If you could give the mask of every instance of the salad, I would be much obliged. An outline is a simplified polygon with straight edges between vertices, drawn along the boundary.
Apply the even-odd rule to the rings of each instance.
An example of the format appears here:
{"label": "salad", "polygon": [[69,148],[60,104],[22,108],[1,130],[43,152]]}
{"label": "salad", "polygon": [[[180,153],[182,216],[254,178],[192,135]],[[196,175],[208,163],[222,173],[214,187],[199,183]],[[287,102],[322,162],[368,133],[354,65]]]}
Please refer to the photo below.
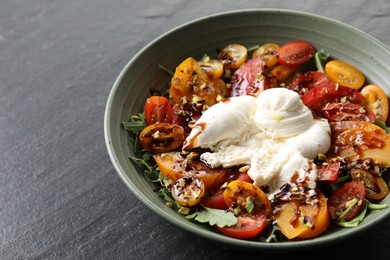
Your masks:
{"label": "salad", "polygon": [[271,242],[293,239],[305,239],[319,236],[333,226],[356,227],[368,215],[388,206],[380,202],[388,195],[387,170],[390,166],[390,132],[386,125],[389,109],[388,98],[380,86],[366,83],[365,75],[357,68],[343,61],[332,58],[327,52],[317,49],[307,41],[298,40],[283,44],[267,43],[260,46],[246,47],[240,44],[231,44],[218,51],[214,57],[206,55],[197,60],[189,56],[173,72],[161,66],[172,77],[166,94],[158,93],[146,99],[144,110],[123,123],[124,129],[128,131],[133,142],[136,156],[129,159],[142,168],[147,178],[156,185],[156,193],[166,201],[166,205],[177,211],[188,219],[210,225],[223,234],[235,238]]}

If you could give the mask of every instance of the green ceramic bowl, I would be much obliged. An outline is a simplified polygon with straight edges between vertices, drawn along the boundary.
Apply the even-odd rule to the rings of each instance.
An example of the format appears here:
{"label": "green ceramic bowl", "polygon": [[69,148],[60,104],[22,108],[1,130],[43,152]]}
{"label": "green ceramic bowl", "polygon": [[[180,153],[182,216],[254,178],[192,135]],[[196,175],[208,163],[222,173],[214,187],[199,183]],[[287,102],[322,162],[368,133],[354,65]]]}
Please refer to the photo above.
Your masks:
{"label": "green ceramic bowl", "polygon": [[[108,99],[104,122],[105,138],[110,158],[119,176],[127,186],[146,206],[166,220],[183,229],[213,241],[248,250],[270,251],[283,250],[298,250],[309,249],[330,244],[355,235],[360,232],[368,229],[390,215],[390,208],[369,215],[358,228],[343,228],[332,230],[316,238],[303,241],[290,241],[278,243],[265,243],[234,239],[222,235],[205,225],[192,222],[165,205],[163,200],[154,194],[152,184],[145,179],[142,172],[138,172],[127,157],[134,154],[126,132],[121,127],[122,121],[127,121],[131,115],[141,112],[150,88],[159,89],[165,89],[170,78],[157,66],[160,64],[173,69],[182,61],[189,56],[200,58],[206,53],[210,55],[215,55],[217,49],[231,43],[239,43],[248,46],[269,42],[283,43],[298,39],[306,40],[312,43],[319,49],[323,49],[329,52],[332,56],[350,63],[363,71],[368,81],[381,86],[390,94],[390,53],[389,48],[372,37],[363,32],[345,24],[323,17],[295,11],[266,9],[255,9],[230,12],[213,15],[193,21],[178,27],[164,34],[143,48],[124,68],[115,82]],[[390,195],[383,202],[390,204]]]}

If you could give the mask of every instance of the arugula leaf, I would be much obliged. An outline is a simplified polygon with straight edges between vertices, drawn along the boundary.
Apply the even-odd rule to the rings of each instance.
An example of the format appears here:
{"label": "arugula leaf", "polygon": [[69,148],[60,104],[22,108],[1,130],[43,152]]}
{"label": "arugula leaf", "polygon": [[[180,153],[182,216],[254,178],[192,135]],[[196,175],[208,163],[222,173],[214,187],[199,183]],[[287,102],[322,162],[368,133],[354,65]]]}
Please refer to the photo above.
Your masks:
{"label": "arugula leaf", "polygon": [[128,121],[122,122],[124,129],[133,133],[136,134],[143,130],[146,126],[145,118],[144,117],[144,113],[139,113],[138,116],[132,116],[130,120],[131,121]]}
{"label": "arugula leaf", "polygon": [[326,62],[330,55],[326,51],[322,50],[320,50],[315,53],[315,63],[318,71],[324,72],[323,64]]}
{"label": "arugula leaf", "polygon": [[251,213],[252,212],[254,208],[254,204],[252,199],[249,195],[247,198],[246,196],[246,201],[245,205],[248,212],[249,213]]}
{"label": "arugula leaf", "polygon": [[238,220],[236,216],[231,212],[228,212],[224,210],[214,209],[206,207],[203,206],[203,210],[194,212],[194,213],[185,217],[188,219],[193,219],[199,222],[203,223],[207,223],[207,222],[212,226],[217,225],[218,227],[231,226],[236,224]]}
{"label": "arugula leaf", "polygon": [[375,124],[383,129],[386,133],[390,135],[390,128],[386,126],[385,122],[378,120],[377,121],[376,119]]}

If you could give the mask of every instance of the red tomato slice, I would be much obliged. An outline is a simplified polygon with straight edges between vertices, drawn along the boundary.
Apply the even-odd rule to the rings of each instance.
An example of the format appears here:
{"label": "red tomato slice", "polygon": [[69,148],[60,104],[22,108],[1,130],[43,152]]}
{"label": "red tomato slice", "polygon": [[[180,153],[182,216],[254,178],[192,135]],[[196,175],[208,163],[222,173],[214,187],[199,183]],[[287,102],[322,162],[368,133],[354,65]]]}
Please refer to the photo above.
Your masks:
{"label": "red tomato slice", "polygon": [[[225,201],[224,196],[224,189],[219,188],[209,196],[206,196],[202,199],[201,203],[203,206],[218,209],[225,209],[229,208]],[[233,179],[238,180],[245,181],[243,182],[253,183],[253,181],[246,172],[242,172],[237,175],[233,175],[226,180],[229,184]]]}
{"label": "red tomato slice", "polygon": [[319,174],[319,181],[327,183],[333,183],[337,182],[338,178],[338,175],[340,167],[340,162],[335,162],[337,163],[328,163],[325,165],[321,165],[317,166],[317,167]]}
{"label": "red tomato slice", "polygon": [[366,195],[366,190],[365,186],[362,182],[358,181],[353,181],[346,183],[337,189],[331,196],[328,200],[328,208],[329,212],[333,219],[338,219],[350,205],[348,205],[353,199],[357,199],[358,201],[346,215],[343,219],[343,221],[348,221],[354,218],[360,213],[362,208],[364,204],[364,199]]}
{"label": "red tomato slice", "polygon": [[218,189],[213,195],[205,197],[202,199],[201,204],[206,207],[217,209],[228,209],[228,205],[225,203],[224,196],[224,190],[222,189]]}
{"label": "red tomato slice", "polygon": [[265,228],[267,224],[267,220],[265,215],[261,214],[259,214],[254,216],[248,217],[238,217],[238,223],[234,225],[229,227],[227,226],[221,228],[217,227],[218,230],[224,234],[230,237],[242,239],[245,239],[254,237],[261,233]]}
{"label": "red tomato slice", "polygon": [[293,81],[289,87],[290,89],[295,91],[299,93],[301,96],[311,89],[321,85],[322,84],[328,84],[332,83],[327,79],[325,73],[317,71],[309,71],[300,76]]}
{"label": "red tomato slice", "polygon": [[171,104],[170,104],[168,99],[163,96],[150,96],[146,101],[144,109],[145,116],[145,120],[147,125],[151,125],[157,123],[172,123],[173,117],[172,109]]}
{"label": "red tomato slice", "polygon": [[330,102],[334,102],[341,99],[341,98],[346,97],[349,102],[362,105],[366,102],[364,96],[360,94],[357,90],[347,87],[335,84],[323,84],[310,90],[302,96],[303,103],[311,109],[320,112],[322,112],[324,105]]}
{"label": "red tomato slice", "polygon": [[330,122],[343,121],[350,121],[348,120],[357,121],[364,121],[375,122],[376,118],[375,114],[371,111],[367,109],[364,106],[357,104],[352,103],[336,102],[326,104],[323,110],[324,114]]}
{"label": "red tomato slice", "polygon": [[256,56],[258,57],[253,58],[247,62],[242,65],[234,74],[231,79],[232,89],[231,96],[253,95],[257,96],[261,92],[266,89],[264,81],[264,77],[262,75],[265,64],[261,56]]}
{"label": "red tomato slice", "polygon": [[284,65],[291,66],[295,66],[300,65],[306,62],[312,58],[315,54],[316,50],[314,46],[310,43],[305,41],[292,41],[280,47],[278,52],[279,62]]}

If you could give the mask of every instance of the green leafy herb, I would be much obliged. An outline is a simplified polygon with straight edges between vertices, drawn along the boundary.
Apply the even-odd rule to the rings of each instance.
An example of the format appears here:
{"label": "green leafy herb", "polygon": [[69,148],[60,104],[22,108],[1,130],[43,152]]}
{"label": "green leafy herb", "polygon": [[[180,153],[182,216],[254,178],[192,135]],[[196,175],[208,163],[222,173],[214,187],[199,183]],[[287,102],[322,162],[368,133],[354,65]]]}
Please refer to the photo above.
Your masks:
{"label": "green leafy herb", "polygon": [[390,135],[390,128],[386,126],[385,122],[378,120],[376,120],[375,124],[382,128],[386,133]]}
{"label": "green leafy herb", "polygon": [[172,70],[160,64],[159,63],[158,67],[168,74],[168,75],[172,77],[174,74]]}
{"label": "green leafy herb", "polygon": [[247,52],[251,52],[259,48],[261,46],[257,45],[253,45],[248,47],[247,48]]}
{"label": "green leafy herb", "polygon": [[350,206],[347,209],[342,215],[336,223],[338,225],[344,227],[356,227],[358,226],[360,222],[362,222],[365,217],[367,211],[368,205],[368,201],[366,200],[362,203],[364,203],[363,208],[361,212],[358,216],[353,219],[349,221],[345,221],[341,220],[345,217],[346,214],[343,214],[345,213],[348,213],[350,210],[356,203],[352,202]]}
{"label": "green leafy herb", "polygon": [[315,63],[318,71],[324,72],[324,69],[323,64],[326,62],[330,55],[326,52],[324,50],[320,50],[315,53]]}
{"label": "green leafy herb", "polygon": [[251,213],[252,212],[254,208],[254,204],[252,199],[249,195],[247,198],[246,196],[246,201],[245,206],[246,204],[246,210],[249,212],[247,213]]}
{"label": "green leafy herb", "polygon": [[203,207],[202,211],[197,211],[190,215],[186,216],[187,219],[193,219],[199,222],[204,223],[208,223],[213,226],[213,225],[217,225],[218,227],[231,226],[237,223],[238,219],[234,215],[232,212],[228,212],[228,211]]}
{"label": "green leafy herb", "polygon": [[138,116],[132,116],[130,120],[131,121],[126,121],[122,123],[125,130],[133,133],[136,134],[143,130],[146,126],[145,118],[144,117],[144,113],[139,113]]}

